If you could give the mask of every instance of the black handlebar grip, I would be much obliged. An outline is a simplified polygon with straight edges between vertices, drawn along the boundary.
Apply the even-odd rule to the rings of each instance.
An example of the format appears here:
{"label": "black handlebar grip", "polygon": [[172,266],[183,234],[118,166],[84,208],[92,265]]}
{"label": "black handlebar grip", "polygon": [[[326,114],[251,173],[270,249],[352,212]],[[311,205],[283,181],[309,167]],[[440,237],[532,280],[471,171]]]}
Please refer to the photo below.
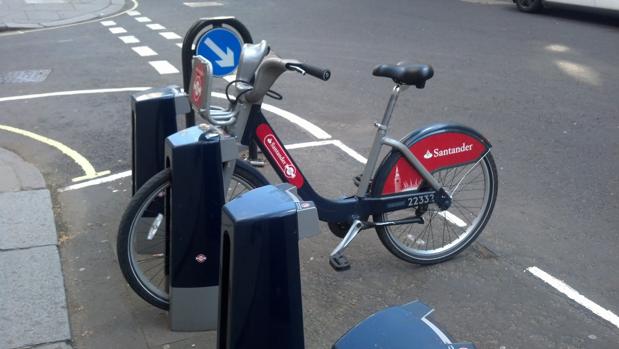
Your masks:
{"label": "black handlebar grip", "polygon": [[304,71],[308,74],[320,79],[324,81],[328,81],[331,77],[331,73],[329,69],[324,69],[310,65],[305,63],[300,63],[302,64],[294,64],[298,67]]}

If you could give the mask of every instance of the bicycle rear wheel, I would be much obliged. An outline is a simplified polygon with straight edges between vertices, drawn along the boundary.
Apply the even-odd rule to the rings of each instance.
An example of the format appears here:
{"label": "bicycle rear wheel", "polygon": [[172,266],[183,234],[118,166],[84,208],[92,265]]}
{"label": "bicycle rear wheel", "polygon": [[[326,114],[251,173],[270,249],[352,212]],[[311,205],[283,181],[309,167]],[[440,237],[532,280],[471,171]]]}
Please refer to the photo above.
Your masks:
{"label": "bicycle rear wheel", "polygon": [[[442,262],[455,256],[472,243],[479,235],[487,223],[495,205],[498,181],[496,167],[491,152],[479,161],[475,163],[440,169],[432,173],[439,182],[452,196],[452,206],[443,212],[434,203],[420,209],[409,209],[374,215],[374,222],[394,221],[417,215],[424,219],[424,224],[410,224],[376,227],[377,234],[385,247],[394,255],[408,262],[420,264],[432,264]],[[378,172],[372,190],[373,196],[380,196],[386,183],[387,175],[399,160],[399,156],[391,158]],[[420,188],[429,188],[428,184],[422,183]]]}
{"label": "bicycle rear wheel", "polygon": [[[117,249],[119,264],[124,277],[130,286],[142,299],[155,306],[165,310],[169,309],[168,278],[168,273],[165,261],[167,230],[163,207],[163,203],[171,184],[171,173],[170,169],[164,169],[149,180],[135,193],[123,215],[119,227],[117,239]],[[245,162],[237,161],[234,173],[226,195],[227,202],[241,194],[255,188],[268,184],[267,179]]]}

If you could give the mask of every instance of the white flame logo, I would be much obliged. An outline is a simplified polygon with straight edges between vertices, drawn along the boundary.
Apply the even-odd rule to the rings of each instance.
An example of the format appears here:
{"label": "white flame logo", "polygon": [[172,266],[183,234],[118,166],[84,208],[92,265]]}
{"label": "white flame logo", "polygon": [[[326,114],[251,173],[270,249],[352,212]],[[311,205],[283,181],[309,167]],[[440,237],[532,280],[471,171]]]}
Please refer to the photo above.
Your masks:
{"label": "white flame logo", "polygon": [[424,155],[425,160],[426,159],[429,159],[433,157],[432,153],[428,150],[427,151]]}
{"label": "white flame logo", "polygon": [[285,165],[285,173],[286,177],[291,178],[295,178],[296,176],[296,171],[295,167],[289,164]]}

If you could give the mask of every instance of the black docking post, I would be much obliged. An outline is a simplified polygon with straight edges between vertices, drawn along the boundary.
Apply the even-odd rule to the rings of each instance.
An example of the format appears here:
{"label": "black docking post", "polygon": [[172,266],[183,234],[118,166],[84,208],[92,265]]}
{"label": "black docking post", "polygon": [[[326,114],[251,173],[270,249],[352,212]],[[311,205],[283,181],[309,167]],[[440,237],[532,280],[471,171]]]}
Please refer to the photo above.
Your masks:
{"label": "black docking post", "polygon": [[166,161],[171,170],[172,183],[166,206],[170,218],[169,251],[169,292],[170,304],[169,315],[171,329],[177,331],[193,331],[216,330],[219,289],[218,291],[220,263],[221,210],[225,200],[223,171],[232,171],[234,166],[228,166],[227,162],[236,160],[238,153],[238,147],[234,139],[221,135],[214,130],[195,126],[169,136],[166,143]]}
{"label": "black docking post", "polygon": [[219,319],[218,332],[218,349],[264,348],[281,349],[304,349],[304,343],[298,239],[319,233],[317,212],[313,202],[300,202],[293,193],[293,188],[285,183],[283,189],[270,185],[253,190],[228,203],[224,207],[222,222],[222,240]]}
{"label": "black docking post", "polygon": [[166,137],[177,132],[177,115],[183,115],[191,110],[186,96],[176,85],[167,87],[150,89],[133,95],[131,99],[132,113],[132,188],[133,194],[149,179],[164,168],[164,146]]}

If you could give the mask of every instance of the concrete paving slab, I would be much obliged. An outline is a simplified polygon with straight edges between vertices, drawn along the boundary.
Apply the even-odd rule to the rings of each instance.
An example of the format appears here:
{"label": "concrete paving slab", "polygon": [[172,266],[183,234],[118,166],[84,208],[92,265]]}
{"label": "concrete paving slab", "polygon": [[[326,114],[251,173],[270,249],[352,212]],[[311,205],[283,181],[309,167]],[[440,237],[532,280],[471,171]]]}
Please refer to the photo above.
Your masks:
{"label": "concrete paving slab", "polygon": [[[56,246],[45,246],[35,248],[0,252],[0,309],[0,348],[15,348],[46,343],[70,341],[70,333],[66,302],[59,254]],[[58,345],[50,348],[63,348]]]}
{"label": "concrete paving slab", "polygon": [[56,245],[57,241],[57,237],[52,208],[51,199],[49,191],[44,189],[29,191],[0,193],[0,211],[2,214],[0,217],[0,250],[6,250],[49,245]]}

